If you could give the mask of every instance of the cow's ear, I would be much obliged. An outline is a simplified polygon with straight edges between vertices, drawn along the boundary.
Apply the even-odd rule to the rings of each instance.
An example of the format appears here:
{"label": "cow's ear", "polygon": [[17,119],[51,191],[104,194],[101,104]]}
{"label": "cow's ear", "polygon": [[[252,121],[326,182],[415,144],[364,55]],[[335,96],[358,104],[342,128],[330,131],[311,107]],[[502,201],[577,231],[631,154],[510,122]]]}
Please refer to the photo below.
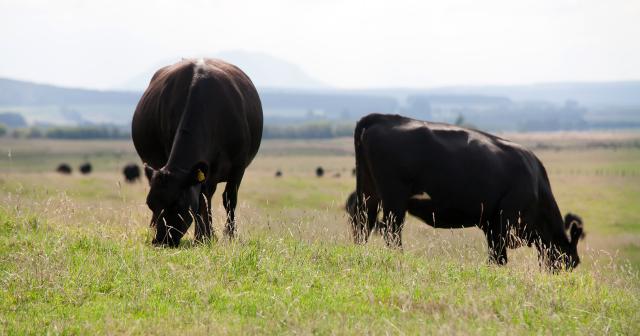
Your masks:
{"label": "cow's ear", "polygon": [[145,163],[144,164],[144,171],[147,178],[150,183],[155,171],[154,169]]}
{"label": "cow's ear", "polygon": [[581,226],[582,226],[582,218],[572,213],[568,213],[565,215],[564,222],[565,230],[570,230],[573,224],[576,223]]}
{"label": "cow's ear", "polygon": [[196,163],[192,169],[191,178],[191,184],[194,185],[202,183],[204,183],[208,176],[208,164],[204,162],[200,162]]}
{"label": "cow's ear", "polygon": [[581,218],[574,214],[569,213],[565,217],[565,227],[568,229],[569,233],[570,240],[572,244],[576,245],[579,239],[583,239],[585,236],[583,223]]}

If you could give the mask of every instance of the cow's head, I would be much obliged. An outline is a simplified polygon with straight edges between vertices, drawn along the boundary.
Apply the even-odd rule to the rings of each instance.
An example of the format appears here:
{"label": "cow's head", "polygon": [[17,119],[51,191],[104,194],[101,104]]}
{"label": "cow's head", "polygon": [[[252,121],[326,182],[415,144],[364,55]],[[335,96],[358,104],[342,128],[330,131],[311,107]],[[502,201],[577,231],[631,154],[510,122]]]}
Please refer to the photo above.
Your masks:
{"label": "cow's head", "polygon": [[577,266],[580,262],[577,250],[578,241],[585,237],[582,219],[577,215],[569,213],[564,217],[564,228],[568,236],[568,242],[565,235],[564,241],[556,244],[556,245],[549,254],[549,265],[553,270],[562,269],[571,270]]}
{"label": "cow's head", "polygon": [[145,173],[149,181],[150,187],[146,202],[153,213],[150,225],[156,227],[156,236],[153,241],[153,245],[168,245],[172,247],[177,246],[197,214],[202,184],[206,179],[208,167],[206,163],[200,162],[189,171],[170,171],[164,168],[157,170],[145,164]]}

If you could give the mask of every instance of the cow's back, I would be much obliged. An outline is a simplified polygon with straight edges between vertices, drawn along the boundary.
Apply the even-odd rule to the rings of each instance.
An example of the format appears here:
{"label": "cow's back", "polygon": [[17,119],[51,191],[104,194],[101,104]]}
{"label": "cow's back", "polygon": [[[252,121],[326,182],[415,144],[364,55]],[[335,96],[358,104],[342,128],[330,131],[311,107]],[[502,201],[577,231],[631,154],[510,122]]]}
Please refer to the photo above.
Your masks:
{"label": "cow's back", "polygon": [[[217,146],[225,153],[225,146],[232,149],[226,151],[242,153],[240,160],[246,165],[252,160],[258,150],[262,134],[262,110],[258,94],[250,79],[237,67],[220,60],[206,59],[208,60],[185,60],[157,71],[136,108],[132,124],[132,136],[136,149],[142,160],[157,169],[165,165],[169,159],[180,126],[189,133],[191,129],[203,127],[207,129],[197,140],[196,146]],[[183,117],[184,112],[194,114]],[[203,106],[198,111],[197,106]],[[228,156],[233,154],[224,153]]]}
{"label": "cow's back", "polygon": [[160,69],[155,73],[137,106],[132,121],[132,138],[135,148],[142,160],[157,169],[163,166],[167,161],[175,134],[187,100],[190,87],[193,78],[194,66],[193,62],[182,61],[173,65],[167,66]]}
{"label": "cow's back", "polygon": [[532,197],[536,197],[540,177],[536,158],[530,151],[514,143],[496,136],[479,131],[445,124],[425,122],[395,115],[380,115],[374,114],[363,118],[356,127],[356,146],[362,146],[363,159],[376,171],[381,166],[387,167],[387,173],[377,175],[386,179],[393,177],[398,180],[410,179],[415,193],[426,191],[435,201],[445,204],[460,204],[461,208],[473,207],[481,201],[490,207],[497,206],[502,196],[515,186],[524,190]]}

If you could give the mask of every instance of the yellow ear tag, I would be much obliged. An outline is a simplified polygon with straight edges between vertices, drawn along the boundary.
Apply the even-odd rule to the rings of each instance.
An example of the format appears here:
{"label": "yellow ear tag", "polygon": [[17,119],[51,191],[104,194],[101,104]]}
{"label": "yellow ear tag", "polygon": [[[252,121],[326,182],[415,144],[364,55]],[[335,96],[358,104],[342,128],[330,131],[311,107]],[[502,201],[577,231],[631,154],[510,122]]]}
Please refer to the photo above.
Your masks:
{"label": "yellow ear tag", "polygon": [[197,174],[197,181],[199,182],[203,182],[205,179],[205,175],[202,171],[198,169]]}

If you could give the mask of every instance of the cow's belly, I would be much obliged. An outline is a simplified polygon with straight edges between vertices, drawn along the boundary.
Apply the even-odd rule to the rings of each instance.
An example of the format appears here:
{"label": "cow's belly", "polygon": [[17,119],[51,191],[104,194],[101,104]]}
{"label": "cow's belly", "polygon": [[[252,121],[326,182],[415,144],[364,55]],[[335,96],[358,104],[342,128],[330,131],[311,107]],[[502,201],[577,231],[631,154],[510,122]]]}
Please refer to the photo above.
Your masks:
{"label": "cow's belly", "polygon": [[484,212],[483,205],[479,204],[470,205],[466,206],[458,204],[448,203],[441,203],[434,200],[427,196],[418,197],[415,195],[408,200],[408,213],[420,219],[429,225],[436,228],[463,228],[477,226],[480,222]]}

